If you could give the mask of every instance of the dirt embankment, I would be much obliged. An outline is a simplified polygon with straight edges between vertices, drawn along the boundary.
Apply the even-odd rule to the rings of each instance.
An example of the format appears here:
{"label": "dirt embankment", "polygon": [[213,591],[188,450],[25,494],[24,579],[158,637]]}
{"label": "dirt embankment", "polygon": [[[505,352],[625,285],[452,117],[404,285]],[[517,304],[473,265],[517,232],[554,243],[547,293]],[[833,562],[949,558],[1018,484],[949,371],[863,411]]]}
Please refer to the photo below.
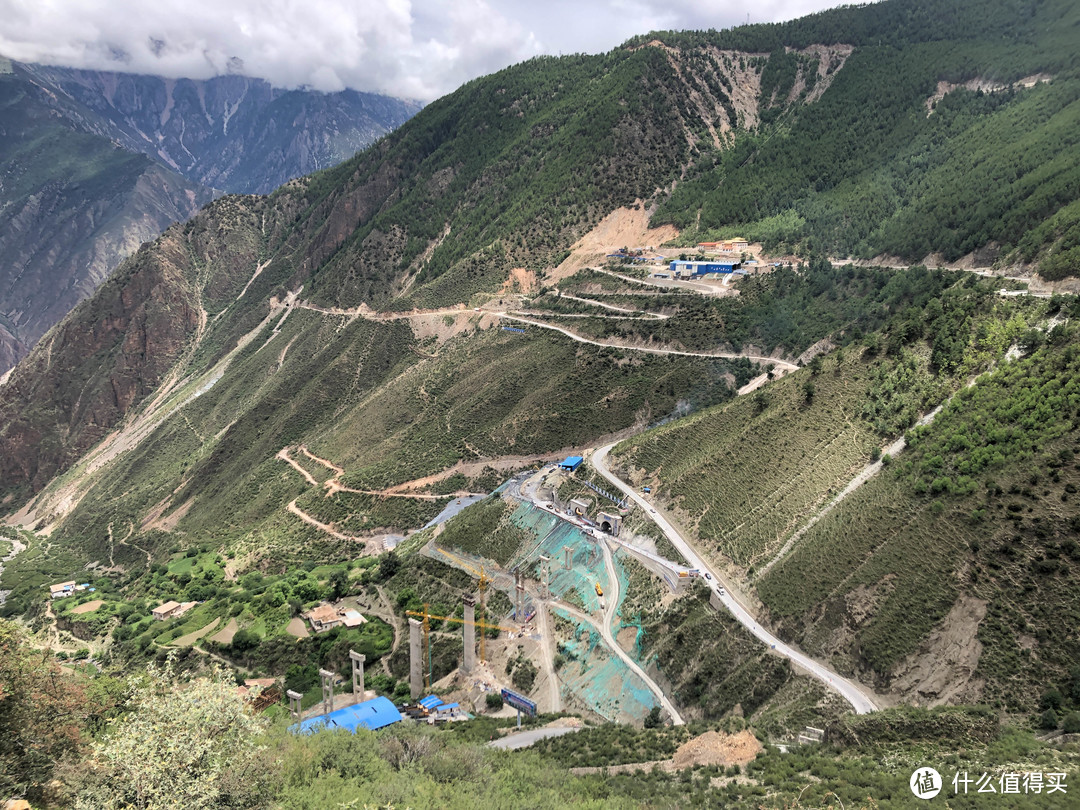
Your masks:
{"label": "dirt embankment", "polygon": [[985,682],[975,675],[983,646],[977,637],[978,628],[987,611],[987,602],[970,596],[961,596],[945,618],[927,638],[921,648],[896,666],[890,691],[904,703],[931,707],[946,704],[979,702]]}
{"label": "dirt embankment", "polygon": [[614,210],[571,247],[571,253],[549,276],[551,280],[557,281],[570,276],[588,266],[603,263],[607,254],[622,247],[637,248],[656,247],[677,237],[680,233],[673,225],[665,225],[658,228],[651,228],[649,223],[650,213],[640,201],[632,208],[625,207]]}
{"label": "dirt embankment", "polygon": [[718,766],[743,765],[755,759],[763,746],[749,729],[733,735],[711,730],[689,740],[679,747],[671,759],[600,767],[570,768],[574,775],[583,775],[599,773],[626,773],[651,770],[655,767],[668,772],[700,766]]}
{"label": "dirt embankment", "polygon": [[[986,93],[1000,92],[1009,86],[985,77],[976,77],[962,83],[956,83],[945,81],[939,81],[935,91],[925,102],[928,117],[932,114],[937,103],[949,93],[961,88],[974,92],[979,91]],[[1053,77],[1049,74],[1041,73],[1022,78],[1010,85],[1014,88],[1030,88],[1038,84],[1051,81]]]}

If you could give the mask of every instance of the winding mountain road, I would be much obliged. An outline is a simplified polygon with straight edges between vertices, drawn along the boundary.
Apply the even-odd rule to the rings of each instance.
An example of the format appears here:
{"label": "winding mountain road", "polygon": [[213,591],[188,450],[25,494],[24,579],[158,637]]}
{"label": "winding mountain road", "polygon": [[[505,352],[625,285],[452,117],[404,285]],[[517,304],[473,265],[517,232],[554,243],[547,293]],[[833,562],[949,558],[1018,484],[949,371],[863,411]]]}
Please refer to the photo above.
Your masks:
{"label": "winding mountain road", "polygon": [[558,332],[577,342],[607,348],[663,355],[726,359],[738,359],[743,358],[763,364],[770,364],[788,371],[793,371],[799,368],[795,364],[769,357],[744,353],[718,352],[699,352],[638,346],[598,341],[586,338],[562,327],[533,320],[518,315],[497,311],[487,313],[503,319],[511,320]]}
{"label": "winding mountain road", "polygon": [[[560,610],[589,625],[598,631],[606,644],[634,673],[638,675],[659,700],[662,706],[668,713],[672,720],[673,725],[684,725],[685,722],[672,701],[665,695],[663,691],[626,652],[619,647],[611,633],[606,610],[604,622],[597,623],[593,618],[564,602],[553,600],[552,604]],[[616,592],[609,601],[613,604],[618,601]],[[617,591],[617,585],[613,589]],[[609,575],[614,572],[609,571]]]}
{"label": "winding mountain road", "polygon": [[777,654],[789,659],[795,666],[822,682],[847,700],[858,714],[865,714],[876,710],[877,706],[857,683],[844,678],[825,665],[811,658],[797,649],[783,642],[760,625],[754,616],[725,589],[721,587],[722,582],[718,575],[685,539],[665,516],[629,486],[611,472],[607,464],[607,457],[615,442],[596,449],[592,456],[591,464],[601,475],[641,507],[645,513],[658,525],[665,535],[691,566],[711,575],[713,580],[707,582],[714,595],[742,625]]}

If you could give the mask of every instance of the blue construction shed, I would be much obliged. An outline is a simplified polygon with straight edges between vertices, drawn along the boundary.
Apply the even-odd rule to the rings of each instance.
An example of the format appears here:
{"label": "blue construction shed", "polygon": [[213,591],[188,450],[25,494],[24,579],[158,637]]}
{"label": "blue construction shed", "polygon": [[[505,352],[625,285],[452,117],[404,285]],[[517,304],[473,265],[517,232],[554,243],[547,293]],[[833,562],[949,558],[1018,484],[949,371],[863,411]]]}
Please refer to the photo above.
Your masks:
{"label": "blue construction shed", "polygon": [[324,729],[346,729],[354,733],[361,727],[374,730],[402,721],[402,715],[387,697],[377,697],[373,699],[337,710],[328,714],[310,718],[288,727],[291,733],[311,734]]}
{"label": "blue construction shed", "polygon": [[712,273],[731,273],[741,268],[741,262],[737,261],[685,261],[675,260],[670,263],[670,271],[678,277],[700,276]]}
{"label": "blue construction shed", "polygon": [[579,456],[569,456],[558,465],[560,469],[571,472],[575,471],[583,462],[583,457]]}

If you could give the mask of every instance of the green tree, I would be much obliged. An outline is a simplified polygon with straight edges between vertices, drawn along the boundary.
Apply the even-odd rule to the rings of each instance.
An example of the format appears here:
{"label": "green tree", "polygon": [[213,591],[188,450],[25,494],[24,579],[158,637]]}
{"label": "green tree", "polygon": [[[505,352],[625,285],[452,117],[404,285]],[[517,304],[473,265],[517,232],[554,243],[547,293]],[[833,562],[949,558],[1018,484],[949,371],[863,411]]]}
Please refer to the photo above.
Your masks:
{"label": "green tree", "polygon": [[33,649],[23,629],[11,621],[0,620],[0,796],[24,795],[33,801],[39,800],[42,786],[51,779],[57,762],[66,755],[77,754],[84,743],[82,730],[94,715],[93,706],[87,698],[83,680],[63,673],[48,650]]}
{"label": "green tree", "polygon": [[181,683],[171,657],[163,668],[151,664],[144,677],[130,679],[132,711],[102,739],[96,742],[81,777],[73,777],[78,810],[179,807],[208,810],[225,806],[244,807],[252,804],[232,791],[258,792],[260,779],[241,785],[230,774],[245,771],[257,754],[256,738],[266,727],[266,720],[250,711],[236,692],[233,676],[223,668],[216,668],[206,676]]}
{"label": "green tree", "polygon": [[382,555],[379,560],[378,575],[380,581],[385,582],[396,574],[400,567],[400,559],[395,551],[391,550]]}
{"label": "green tree", "polygon": [[1062,727],[1064,732],[1069,734],[1080,733],[1080,712],[1074,711],[1065,716]]}
{"label": "green tree", "polygon": [[1062,707],[1064,698],[1061,692],[1055,687],[1051,687],[1043,692],[1040,701],[1040,709],[1052,709],[1056,711],[1060,711]]}
{"label": "green tree", "polygon": [[331,599],[337,599],[347,594],[349,590],[348,574],[343,570],[339,569],[332,572],[329,578],[329,583],[331,591]]}
{"label": "green tree", "polygon": [[258,634],[246,629],[240,629],[234,634],[231,645],[237,652],[243,652],[252,649],[260,644],[261,640]]}
{"label": "green tree", "polygon": [[1047,730],[1057,730],[1059,721],[1057,713],[1051,708],[1049,708],[1041,715],[1039,724],[1040,728]]}
{"label": "green tree", "polygon": [[644,728],[649,729],[659,728],[662,725],[660,717],[660,706],[654,706],[646,716],[643,722]]}

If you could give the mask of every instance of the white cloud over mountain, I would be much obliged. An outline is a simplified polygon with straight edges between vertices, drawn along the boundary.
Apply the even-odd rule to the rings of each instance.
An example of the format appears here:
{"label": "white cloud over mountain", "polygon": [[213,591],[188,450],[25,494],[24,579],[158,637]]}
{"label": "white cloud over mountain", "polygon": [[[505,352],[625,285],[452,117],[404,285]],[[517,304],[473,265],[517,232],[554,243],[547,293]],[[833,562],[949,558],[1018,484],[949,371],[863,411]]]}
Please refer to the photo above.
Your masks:
{"label": "white cloud over mountain", "polygon": [[[428,101],[457,87],[467,80],[542,53],[598,52],[610,49],[631,36],[656,29],[722,28],[746,22],[748,6],[713,0],[540,0],[450,0],[151,0],[0,0],[0,53],[13,59],[84,68],[127,71],[176,77],[205,78],[230,72],[260,77],[282,87],[308,86],[327,91],[351,88]],[[834,4],[823,0],[767,0],[753,4],[749,20],[757,22],[787,19]]]}

